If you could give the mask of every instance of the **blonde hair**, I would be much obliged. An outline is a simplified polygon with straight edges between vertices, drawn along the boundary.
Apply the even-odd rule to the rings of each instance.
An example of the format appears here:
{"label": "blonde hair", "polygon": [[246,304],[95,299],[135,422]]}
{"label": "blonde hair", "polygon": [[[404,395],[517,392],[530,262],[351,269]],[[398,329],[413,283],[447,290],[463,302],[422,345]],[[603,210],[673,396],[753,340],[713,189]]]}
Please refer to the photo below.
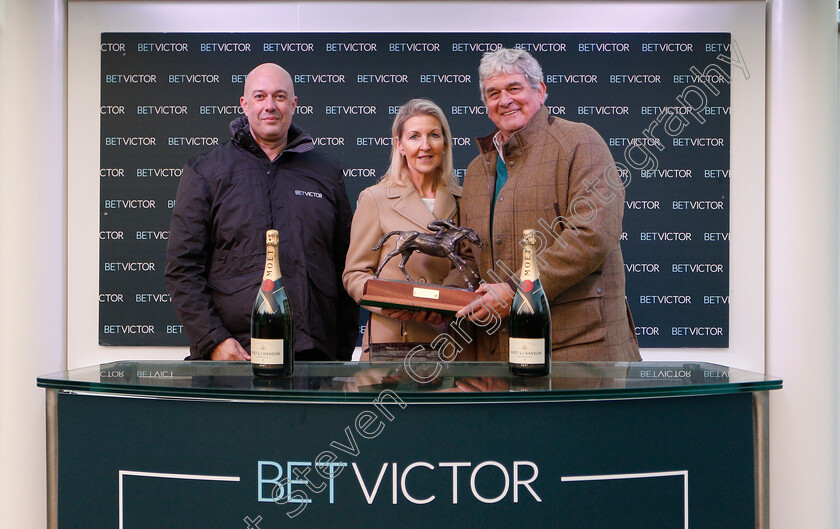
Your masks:
{"label": "blonde hair", "polygon": [[397,139],[401,138],[405,123],[409,118],[420,115],[429,115],[438,120],[441,126],[444,138],[444,150],[441,164],[437,170],[436,184],[454,190],[458,188],[458,181],[454,174],[453,164],[451,131],[446,117],[441,109],[433,102],[427,99],[413,99],[402,105],[395,118],[392,127],[392,136],[393,140],[390,166],[380,182],[381,185],[408,185],[410,182],[404,156],[398,151]]}

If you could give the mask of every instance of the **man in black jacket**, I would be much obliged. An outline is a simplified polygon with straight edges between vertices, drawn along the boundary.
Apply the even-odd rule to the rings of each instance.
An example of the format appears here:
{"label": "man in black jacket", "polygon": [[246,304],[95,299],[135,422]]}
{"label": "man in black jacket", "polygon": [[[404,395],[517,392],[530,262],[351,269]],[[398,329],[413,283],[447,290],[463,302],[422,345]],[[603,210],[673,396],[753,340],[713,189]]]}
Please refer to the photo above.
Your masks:
{"label": "man in black jacket", "polygon": [[277,64],[263,63],[248,74],[240,102],[245,115],[230,124],[232,139],[204,154],[191,158],[183,170],[172,214],[165,275],[172,301],[191,341],[190,359],[250,360],[250,314],[262,276],[265,260],[265,233],[269,228],[280,231],[280,267],[293,310],[295,354],[297,360],[350,360],[358,333],[358,308],[342,286],[341,278],[347,249],[352,215],[339,163],[316,151],[310,134],[291,123],[297,101],[290,75]]}

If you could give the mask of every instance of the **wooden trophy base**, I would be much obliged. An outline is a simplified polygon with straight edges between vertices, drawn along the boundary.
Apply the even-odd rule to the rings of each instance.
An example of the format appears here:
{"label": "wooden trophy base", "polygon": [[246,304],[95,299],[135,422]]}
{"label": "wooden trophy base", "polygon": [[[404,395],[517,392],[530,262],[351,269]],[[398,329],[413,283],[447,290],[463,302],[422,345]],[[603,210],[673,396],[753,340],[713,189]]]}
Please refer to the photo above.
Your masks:
{"label": "wooden trophy base", "polygon": [[436,312],[445,315],[452,316],[462,308],[469,304],[479,297],[475,292],[460,288],[422,283],[412,283],[407,281],[385,280],[373,278],[367,281],[364,287],[364,292],[359,304],[363,306],[415,310],[424,310]]}

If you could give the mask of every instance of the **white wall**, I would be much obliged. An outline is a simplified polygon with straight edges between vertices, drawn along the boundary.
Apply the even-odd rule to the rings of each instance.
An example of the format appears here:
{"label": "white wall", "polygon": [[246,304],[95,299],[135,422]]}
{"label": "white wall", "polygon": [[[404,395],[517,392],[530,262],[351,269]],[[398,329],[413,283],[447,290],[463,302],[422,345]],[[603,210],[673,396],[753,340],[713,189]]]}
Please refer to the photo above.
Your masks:
{"label": "white wall", "polygon": [[180,359],[187,355],[186,348],[98,347],[98,275],[89,271],[98,270],[99,180],[99,76],[101,32],[212,32],[339,32],[390,31],[443,32],[474,31],[593,32],[731,32],[749,70],[749,77],[740,68],[732,67],[731,167],[730,344],[729,349],[646,349],[641,352],[646,360],[702,360],[759,372],[764,370],[764,137],[756,132],[764,129],[765,40],[764,3],[756,1],[708,2],[577,2],[348,2],[192,3],[180,2],[71,2],[69,16],[69,100],[73,102],[69,116],[70,157],[69,256],[69,308],[68,365],[73,368],[122,359]]}
{"label": "white wall", "polygon": [[770,393],[770,512],[771,528],[838,528],[838,382],[838,238],[838,137],[837,4],[831,0],[808,1],[772,0],[768,3],[767,266],[767,371],[784,379],[784,390]]}
{"label": "white wall", "polygon": [[65,121],[65,4],[60,0],[0,0],[0,335],[2,339],[2,375],[0,379],[0,528],[42,528],[46,524],[44,391],[36,386],[36,376],[63,370],[66,352],[65,305],[65,194],[66,190]]}

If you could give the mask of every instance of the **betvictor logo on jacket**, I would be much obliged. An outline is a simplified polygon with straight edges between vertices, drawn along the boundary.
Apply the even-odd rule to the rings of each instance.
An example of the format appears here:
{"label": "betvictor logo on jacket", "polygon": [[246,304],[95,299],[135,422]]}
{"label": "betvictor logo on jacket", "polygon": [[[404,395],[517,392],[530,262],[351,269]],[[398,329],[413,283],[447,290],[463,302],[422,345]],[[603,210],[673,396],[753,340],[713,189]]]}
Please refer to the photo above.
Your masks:
{"label": "betvictor logo on jacket", "polygon": [[311,191],[295,190],[295,195],[300,196],[304,196],[312,198],[320,198],[318,199],[324,198],[322,194],[318,192]]}

